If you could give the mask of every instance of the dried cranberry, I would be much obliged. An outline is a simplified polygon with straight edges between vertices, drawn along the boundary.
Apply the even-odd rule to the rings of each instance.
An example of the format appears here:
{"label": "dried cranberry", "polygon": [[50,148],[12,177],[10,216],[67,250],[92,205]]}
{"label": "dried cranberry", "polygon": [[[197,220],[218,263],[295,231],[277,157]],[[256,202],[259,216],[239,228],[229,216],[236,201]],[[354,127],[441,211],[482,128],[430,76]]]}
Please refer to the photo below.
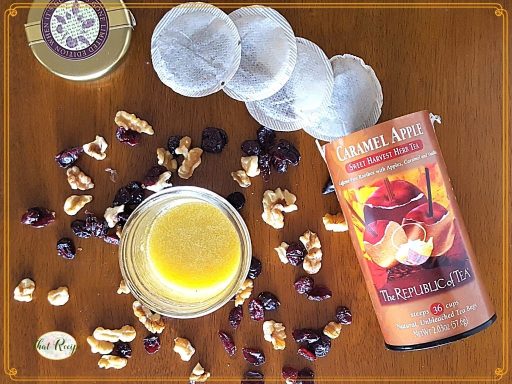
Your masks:
{"label": "dried cranberry", "polygon": [[297,353],[309,361],[315,361],[317,357],[316,356],[314,352],[313,352],[304,346],[299,348]]}
{"label": "dried cranberry", "polygon": [[286,163],[294,166],[298,165],[301,158],[300,154],[293,144],[286,140],[281,139],[276,143],[269,149],[269,153],[272,157],[274,162],[286,162]]}
{"label": "dried cranberry", "polygon": [[119,341],[114,343],[114,348],[112,352],[113,355],[118,356],[125,358],[131,358],[132,354],[132,350],[130,344],[126,342]]}
{"label": "dried cranberry", "polygon": [[202,134],[202,138],[201,147],[205,152],[214,153],[220,153],[228,142],[228,138],[227,134],[223,129],[211,127],[208,127],[203,130]]}
{"label": "dried cranberry", "polygon": [[331,340],[328,336],[324,335],[321,335],[319,340],[312,344],[311,343],[311,348],[314,352],[316,357],[320,358],[324,357],[330,352],[331,344]]}
{"label": "dried cranberry", "polygon": [[136,205],[141,203],[144,198],[144,190],[141,183],[137,181],[133,181],[121,188],[117,192],[113,202],[113,206],[126,205]]}
{"label": "dried cranberry", "polygon": [[57,251],[58,255],[64,258],[69,260],[73,259],[76,255],[76,249],[74,244],[72,240],[68,238],[61,238],[57,243]]}
{"label": "dried cranberry", "polygon": [[329,178],[325,184],[322,190],[322,194],[326,195],[331,193],[335,192],[335,189],[331,178],[329,176]]}
{"label": "dried cranberry", "polygon": [[230,324],[234,329],[238,328],[243,318],[243,311],[242,306],[237,306],[239,307],[235,307],[230,311],[228,319]]}
{"label": "dried cranberry", "polygon": [[244,195],[240,192],[233,192],[226,197],[226,200],[237,210],[241,210],[243,207],[246,201]]}
{"label": "dried cranberry", "polygon": [[176,155],[175,151],[180,145],[180,141],[182,137],[183,136],[170,136],[167,143],[167,147],[170,153],[174,156]]}
{"label": "dried cranberry", "polygon": [[314,384],[314,373],[311,369],[307,368],[303,368],[303,369],[299,371],[297,384]]}
{"label": "dried cranberry", "polygon": [[296,266],[300,265],[304,260],[306,254],[306,250],[303,244],[298,242],[292,242],[288,247],[286,250],[286,256],[289,261],[291,265]]}
{"label": "dried cranberry", "polygon": [[265,149],[269,147],[273,144],[274,144],[276,138],[276,134],[273,130],[263,126],[262,126],[258,129],[257,134],[257,138],[259,143],[263,149]]}
{"label": "dried cranberry", "polygon": [[294,286],[297,293],[302,294],[306,294],[310,292],[313,288],[314,284],[314,281],[312,277],[307,276],[303,276],[301,277],[295,281]]}
{"label": "dried cranberry", "polygon": [[153,354],[159,351],[160,347],[160,338],[158,334],[150,334],[143,339],[144,345],[144,347],[148,354]]}
{"label": "dried cranberry", "polygon": [[109,244],[115,245],[119,245],[120,241],[120,239],[115,232],[111,232],[113,233],[107,233],[103,238],[104,241]]}
{"label": "dried cranberry", "polygon": [[261,154],[258,159],[258,163],[261,173],[263,177],[264,181],[268,181],[270,179],[271,167],[271,156],[268,154]]}
{"label": "dried cranberry", "polygon": [[241,384],[264,384],[264,375],[261,373],[257,371],[250,370],[246,372],[245,373],[243,378],[247,380],[243,380],[242,379]]}
{"label": "dried cranberry", "polygon": [[86,222],[83,220],[74,220],[71,224],[71,228],[75,236],[79,237],[80,238],[89,238],[93,235],[86,225]]}
{"label": "dried cranberry", "polygon": [[144,177],[143,183],[146,187],[149,186],[156,184],[158,180],[160,175],[167,171],[167,168],[161,165],[157,165],[150,168],[146,174],[145,179]]}
{"label": "dried cranberry", "polygon": [[258,299],[262,302],[263,308],[267,311],[273,311],[278,309],[280,305],[280,303],[277,297],[273,294],[269,292],[262,292],[258,295]]}
{"label": "dried cranberry", "polygon": [[315,342],[319,340],[320,339],[320,335],[315,331],[310,329],[295,329],[292,333],[292,335],[295,341],[300,344],[310,344]]}
{"label": "dried cranberry", "polygon": [[314,301],[322,301],[328,299],[332,297],[332,293],[331,290],[324,286],[320,285],[317,285],[313,287],[313,288],[308,294],[308,299]]}
{"label": "dried cranberry", "polygon": [[59,153],[55,156],[55,160],[59,166],[63,168],[67,168],[75,163],[78,159],[80,154],[84,152],[83,147],[77,147],[73,148],[67,149]]}
{"label": "dried cranberry", "polygon": [[237,349],[231,336],[223,331],[219,331],[218,334],[221,342],[225,350],[230,357],[234,355],[235,354]]}
{"label": "dried cranberry", "polygon": [[251,262],[249,270],[247,277],[253,280],[257,278],[261,273],[262,269],[262,264],[260,260],[253,256],[251,260]]}
{"label": "dried cranberry", "polygon": [[336,318],[337,322],[342,324],[345,325],[350,325],[352,322],[352,314],[349,308],[348,308],[344,306],[339,306],[336,310]]}
{"label": "dried cranberry", "polygon": [[297,369],[290,367],[286,366],[282,368],[282,375],[283,379],[285,379],[287,383],[296,383],[296,379],[297,381],[299,371]]}
{"label": "dried cranberry", "polygon": [[271,158],[271,165],[273,166],[277,173],[283,174],[281,173],[286,173],[288,169],[288,163],[285,161],[279,160],[278,158],[272,157]]}
{"label": "dried cranberry", "polygon": [[55,212],[50,210],[46,208],[38,207],[32,207],[27,210],[21,217],[21,224],[29,225],[35,228],[40,228],[45,227],[55,221]]}
{"label": "dried cranberry", "polygon": [[135,146],[135,145],[139,144],[141,137],[141,133],[138,132],[133,130],[126,129],[122,127],[117,127],[116,133],[116,137],[120,142],[125,143],[131,146]]}
{"label": "dried cranberry", "polygon": [[264,319],[264,308],[262,302],[258,299],[254,299],[254,298],[249,301],[248,308],[249,313],[252,320],[259,321],[263,321]]}
{"label": "dried cranberry", "polygon": [[254,140],[247,140],[242,143],[241,148],[242,151],[245,155],[250,156],[259,156],[262,151],[262,150],[258,141]]}
{"label": "dried cranberry", "polygon": [[85,219],[85,226],[90,232],[92,236],[100,238],[104,238],[107,234],[109,228],[107,223],[105,219],[99,218],[91,212],[87,211],[85,213],[86,218]]}
{"label": "dried cranberry", "polygon": [[119,212],[117,216],[118,218],[118,225],[124,226],[132,212],[130,211],[126,211],[127,207],[125,205],[125,211],[120,213]]}
{"label": "dried cranberry", "polygon": [[265,363],[265,356],[263,352],[259,350],[251,348],[242,348],[242,351],[244,359],[251,364],[255,366],[259,366]]}

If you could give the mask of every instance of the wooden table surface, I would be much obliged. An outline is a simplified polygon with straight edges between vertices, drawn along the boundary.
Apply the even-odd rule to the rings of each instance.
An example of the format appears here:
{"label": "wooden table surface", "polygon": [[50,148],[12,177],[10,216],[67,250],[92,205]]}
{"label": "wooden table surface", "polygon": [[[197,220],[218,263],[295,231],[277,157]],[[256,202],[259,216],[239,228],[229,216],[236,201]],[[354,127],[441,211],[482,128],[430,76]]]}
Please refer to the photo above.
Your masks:
{"label": "wooden table surface", "polygon": [[[338,234],[325,231],[320,217],[340,210],[335,196],[320,194],[328,173],[311,137],[302,132],[277,134],[295,143],[303,156],[300,165],[283,175],[274,175],[266,185],[259,177],[244,192],[248,202],[242,212],[252,236],[254,254],[264,262],[263,274],[255,281],[255,293],[268,289],[279,297],[283,306],[270,317],[285,324],[289,338],[286,351],[274,351],[263,339],[261,325],[246,317],[234,336],[239,349],[244,346],[263,348],[268,361],[260,370],[275,383],[283,365],[314,368],[318,378],[337,377],[344,382],[420,378],[482,382],[496,377],[495,369],[508,370],[507,308],[503,300],[504,271],[502,210],[503,74],[503,22],[506,15],[498,16],[493,7],[479,8],[392,9],[288,8],[279,10],[292,25],[296,34],[316,42],[330,56],[346,52],[360,56],[375,69],[383,87],[384,101],[381,121],[426,108],[443,116],[443,123],[437,132],[460,206],[481,267],[482,277],[497,310],[498,320],[491,328],[471,338],[433,350],[400,353],[384,350],[383,340],[347,233]],[[183,383],[198,360],[216,377],[238,379],[249,366],[239,354],[230,359],[219,344],[217,330],[230,330],[226,319],[232,303],[206,317],[193,320],[167,320],[160,353],[150,356],[143,349],[142,338],[147,332],[131,313],[132,296],[115,294],[120,280],[117,248],[97,239],[74,240],[83,249],[72,262],[58,257],[54,246],[61,236],[71,236],[70,218],[62,210],[64,199],[71,194],[64,172],[52,159],[59,150],[94,140],[95,135],[103,135],[109,143],[107,159],[100,162],[85,156],[77,163],[95,181],[94,202],[87,207],[100,215],[110,203],[117,189],[129,181],[140,179],[156,161],[155,149],[165,144],[169,135],[190,135],[198,145],[203,127],[220,126],[229,133],[229,143],[221,155],[204,154],[203,163],[188,182],[175,177],[175,185],[197,185],[224,195],[240,189],[230,177],[230,172],[239,168],[241,141],[253,137],[258,126],[242,105],[221,93],[195,100],[177,95],[159,81],[150,63],[150,38],[154,27],[167,10],[137,8],[133,10],[137,24],[127,56],[115,70],[100,80],[83,83],[66,81],[51,74],[37,62],[27,45],[23,27],[28,11],[21,8],[9,21],[9,153],[8,202],[9,233],[6,260],[5,345],[3,349],[4,369],[16,368],[15,379],[47,380],[51,382],[89,380],[99,382],[108,379],[120,382],[180,378]],[[301,271],[280,263],[273,249],[281,242],[295,239],[308,228],[318,233],[323,244],[324,264],[315,280],[332,288],[333,299],[319,303],[309,302],[295,293],[291,284]],[[336,306],[348,305],[354,313],[354,324],[344,329],[329,355],[312,365],[297,355],[290,330],[300,327],[321,327],[332,319]],[[132,323],[138,331],[129,365],[121,371],[98,369],[99,355],[91,354],[85,340],[96,326],[112,328]],[[285,187],[297,195],[299,211],[288,215],[284,230],[274,230],[261,220],[261,199],[264,189]],[[121,108],[137,114],[152,123],[157,133],[133,149],[115,140],[113,116]],[[74,334],[80,347],[73,357],[62,362],[42,359],[32,347],[39,336],[54,329]],[[44,229],[35,229],[19,224],[20,215],[30,206],[47,206],[57,211],[57,222]],[[24,277],[34,278],[37,287],[33,303],[18,303],[11,298],[14,287]],[[189,337],[197,351],[190,363],[181,362],[171,348],[175,336]],[[69,286],[71,300],[63,307],[51,307],[45,298],[48,291],[62,285]],[[104,170],[107,166],[119,170],[119,180],[114,185]]]}

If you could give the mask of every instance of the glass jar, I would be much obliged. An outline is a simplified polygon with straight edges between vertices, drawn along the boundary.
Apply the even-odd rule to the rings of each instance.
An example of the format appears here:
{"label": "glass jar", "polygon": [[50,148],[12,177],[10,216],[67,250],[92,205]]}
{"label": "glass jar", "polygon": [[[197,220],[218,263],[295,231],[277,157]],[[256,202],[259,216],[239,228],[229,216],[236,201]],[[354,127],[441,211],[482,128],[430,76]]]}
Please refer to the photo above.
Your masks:
{"label": "glass jar", "polygon": [[[135,298],[151,310],[166,316],[176,318],[193,318],[203,316],[216,310],[228,302],[236,293],[246,278],[249,270],[252,254],[252,249],[250,237],[247,227],[243,219],[233,206],[223,198],[215,193],[199,187],[182,186],[167,188],[149,197],[138,206],[130,216],[122,232],[119,250],[120,267],[123,277]],[[241,248],[241,258],[237,272],[232,280],[226,282],[226,286],[221,293],[201,302],[178,301],[169,294],[169,289],[156,275],[147,254],[148,250],[147,242],[150,229],[154,221],[160,214],[181,204],[192,202],[207,203],[219,209],[231,222],[239,237]]]}

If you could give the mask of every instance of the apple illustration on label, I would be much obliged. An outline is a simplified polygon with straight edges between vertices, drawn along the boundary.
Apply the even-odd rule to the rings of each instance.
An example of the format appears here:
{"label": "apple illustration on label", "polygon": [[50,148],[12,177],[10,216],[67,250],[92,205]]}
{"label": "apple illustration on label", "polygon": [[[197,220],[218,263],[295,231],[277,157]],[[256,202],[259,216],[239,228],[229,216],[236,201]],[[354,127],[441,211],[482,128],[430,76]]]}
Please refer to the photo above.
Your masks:
{"label": "apple illustration on label", "polygon": [[416,207],[406,214],[403,220],[403,226],[408,238],[433,238],[433,243],[432,256],[436,257],[444,254],[452,247],[455,236],[455,228],[453,214],[444,207],[436,202],[432,202],[431,207],[428,202]]}
{"label": "apple illustration on label", "polygon": [[366,252],[371,258],[374,263],[383,268],[390,268],[398,264],[398,261],[395,256],[400,246],[407,243],[408,239],[402,226],[396,222],[385,220],[378,220],[371,223],[366,226],[363,238],[363,242]]}
{"label": "apple illustration on label", "polygon": [[401,223],[406,214],[416,207],[427,202],[427,198],[421,190],[411,183],[404,180],[398,180],[390,181],[386,178],[380,187],[372,193],[365,203],[364,210],[364,218],[365,222],[370,223],[380,220],[384,220],[393,221],[397,223]]}

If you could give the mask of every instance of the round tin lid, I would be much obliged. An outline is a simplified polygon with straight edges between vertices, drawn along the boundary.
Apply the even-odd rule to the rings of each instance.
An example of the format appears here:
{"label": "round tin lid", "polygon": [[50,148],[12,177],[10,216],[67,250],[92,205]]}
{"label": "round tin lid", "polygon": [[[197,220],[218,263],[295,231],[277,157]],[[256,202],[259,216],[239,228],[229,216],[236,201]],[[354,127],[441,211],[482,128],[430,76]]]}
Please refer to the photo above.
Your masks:
{"label": "round tin lid", "polygon": [[114,0],[104,4],[98,0],[35,0],[30,9],[25,29],[29,45],[38,60],[53,73],[61,77],[72,80],[91,80],[102,76],[112,69],[126,53],[130,42],[132,30],[135,25],[135,19],[122,0]]}

